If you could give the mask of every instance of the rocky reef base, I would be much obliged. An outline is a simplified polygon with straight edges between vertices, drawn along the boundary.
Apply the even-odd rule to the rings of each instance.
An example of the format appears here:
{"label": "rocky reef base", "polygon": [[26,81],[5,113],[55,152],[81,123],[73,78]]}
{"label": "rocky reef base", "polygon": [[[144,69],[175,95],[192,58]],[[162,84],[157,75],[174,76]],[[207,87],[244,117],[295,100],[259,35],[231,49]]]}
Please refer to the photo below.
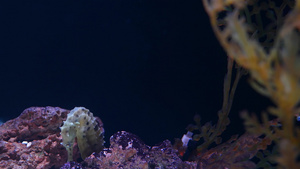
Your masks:
{"label": "rocky reef base", "polygon": [[105,169],[132,168],[150,169],[165,168],[196,168],[196,162],[191,162],[183,161],[178,157],[176,148],[175,150],[170,141],[166,140],[152,147],[147,145],[137,136],[131,133],[124,131],[119,131],[110,137],[110,146],[99,153],[94,153],[85,159],[81,159],[79,150],[76,144],[74,145],[73,162],[67,162],[68,156],[67,151],[63,145],[61,145],[62,141],[59,128],[67,118],[68,110],[57,107],[32,107],[23,111],[19,117],[8,121],[0,126],[0,168],[13,169],[56,169],[61,168],[65,169],[78,168],[94,169],[101,168]]}

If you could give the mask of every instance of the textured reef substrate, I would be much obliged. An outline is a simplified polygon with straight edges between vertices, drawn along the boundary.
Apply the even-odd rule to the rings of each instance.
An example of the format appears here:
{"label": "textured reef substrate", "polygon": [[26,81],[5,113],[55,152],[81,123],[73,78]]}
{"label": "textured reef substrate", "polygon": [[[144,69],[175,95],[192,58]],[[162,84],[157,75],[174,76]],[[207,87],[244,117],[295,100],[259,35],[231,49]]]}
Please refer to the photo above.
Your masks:
{"label": "textured reef substrate", "polygon": [[0,126],[0,168],[15,169],[13,168],[24,169],[35,169],[78,168],[113,168],[196,168],[196,162],[184,162],[178,157],[177,152],[173,147],[170,141],[166,140],[155,146],[151,146],[145,145],[143,141],[137,136],[131,133],[124,131],[119,131],[110,137],[110,147],[105,149],[99,153],[94,153],[85,159],[81,159],[77,144],[74,145],[74,151],[73,156],[74,162],[67,162],[67,152],[64,146],[61,145],[62,139],[59,128],[67,118],[68,110],[57,107],[32,107],[23,111],[19,117],[8,121]]}

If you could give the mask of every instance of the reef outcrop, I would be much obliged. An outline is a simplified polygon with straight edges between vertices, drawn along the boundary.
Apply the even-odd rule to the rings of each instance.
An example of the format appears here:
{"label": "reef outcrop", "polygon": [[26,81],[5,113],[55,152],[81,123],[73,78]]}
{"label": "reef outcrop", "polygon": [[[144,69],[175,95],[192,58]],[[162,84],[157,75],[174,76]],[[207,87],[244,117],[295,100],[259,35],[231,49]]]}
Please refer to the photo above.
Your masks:
{"label": "reef outcrop", "polygon": [[73,152],[73,162],[67,162],[68,158],[68,154],[66,149],[61,143],[63,142],[60,129],[67,118],[69,111],[58,107],[30,107],[22,112],[19,117],[8,121],[0,126],[0,168],[14,169],[12,168],[27,169],[34,168],[41,169],[76,168],[76,167],[89,169],[90,168],[148,168],[196,168],[196,162],[184,162],[178,157],[176,148],[175,150],[170,141],[166,140],[155,146],[148,146],[137,136],[131,133],[124,131],[119,131],[110,137],[110,148],[105,148],[99,153],[94,153],[84,159],[81,159],[77,143],[75,141]]}

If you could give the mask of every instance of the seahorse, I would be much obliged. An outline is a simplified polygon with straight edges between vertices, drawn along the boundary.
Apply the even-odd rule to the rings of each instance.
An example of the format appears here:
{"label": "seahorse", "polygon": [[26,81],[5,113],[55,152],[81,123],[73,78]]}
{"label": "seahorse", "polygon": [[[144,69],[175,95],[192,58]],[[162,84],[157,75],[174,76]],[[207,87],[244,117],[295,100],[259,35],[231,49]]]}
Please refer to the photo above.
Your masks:
{"label": "seahorse", "polygon": [[104,130],[102,121],[98,118],[95,118],[91,112],[87,109],[83,107],[76,107],[71,110],[67,117],[67,118],[62,127],[60,127],[63,141],[61,144],[67,149],[68,153],[68,161],[73,161],[73,146],[76,138],[77,138],[77,142],[82,159],[84,159],[94,152],[99,153],[103,149],[104,139]]}

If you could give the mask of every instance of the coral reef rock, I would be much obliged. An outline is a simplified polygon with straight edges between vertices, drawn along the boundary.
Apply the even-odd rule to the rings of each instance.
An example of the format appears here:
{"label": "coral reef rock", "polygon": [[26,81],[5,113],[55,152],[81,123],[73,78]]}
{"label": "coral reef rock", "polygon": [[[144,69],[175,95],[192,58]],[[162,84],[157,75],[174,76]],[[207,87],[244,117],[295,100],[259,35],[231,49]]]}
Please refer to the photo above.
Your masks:
{"label": "coral reef rock", "polygon": [[67,158],[67,152],[61,144],[62,140],[59,134],[60,130],[59,128],[64,120],[65,120],[69,111],[67,110],[56,107],[32,107],[23,111],[19,117],[8,121],[0,126],[0,168],[13,169],[29,169],[38,168],[36,169],[58,168],[66,162]]}
{"label": "coral reef rock", "polygon": [[80,158],[80,154],[77,143],[74,144],[73,161],[67,162],[68,155],[67,151],[63,145],[59,127],[61,127],[66,119],[67,115],[70,111],[57,107],[32,107],[23,111],[19,117],[8,121],[0,126],[0,168],[11,169],[69,169],[73,168],[92,169],[130,169],[134,168],[149,169],[157,169],[162,168],[166,169],[185,168],[191,169],[196,168],[196,162],[184,162],[178,157],[177,152],[173,147],[170,141],[166,140],[159,144],[152,147],[145,144],[135,135],[125,131],[120,131],[110,137],[110,148],[105,148],[99,153],[93,153],[84,160]]}
{"label": "coral reef rock", "polygon": [[98,156],[94,154],[89,157],[82,163],[84,165],[81,167],[92,168],[103,168],[107,169],[110,168],[114,169],[125,168],[158,169],[162,168],[166,169],[181,168],[196,168],[196,163],[184,162],[179,158],[170,141],[166,140],[159,144],[155,146],[151,147],[143,143],[139,138],[139,137],[131,133],[124,131],[120,131],[110,137],[110,148],[104,151]]}

